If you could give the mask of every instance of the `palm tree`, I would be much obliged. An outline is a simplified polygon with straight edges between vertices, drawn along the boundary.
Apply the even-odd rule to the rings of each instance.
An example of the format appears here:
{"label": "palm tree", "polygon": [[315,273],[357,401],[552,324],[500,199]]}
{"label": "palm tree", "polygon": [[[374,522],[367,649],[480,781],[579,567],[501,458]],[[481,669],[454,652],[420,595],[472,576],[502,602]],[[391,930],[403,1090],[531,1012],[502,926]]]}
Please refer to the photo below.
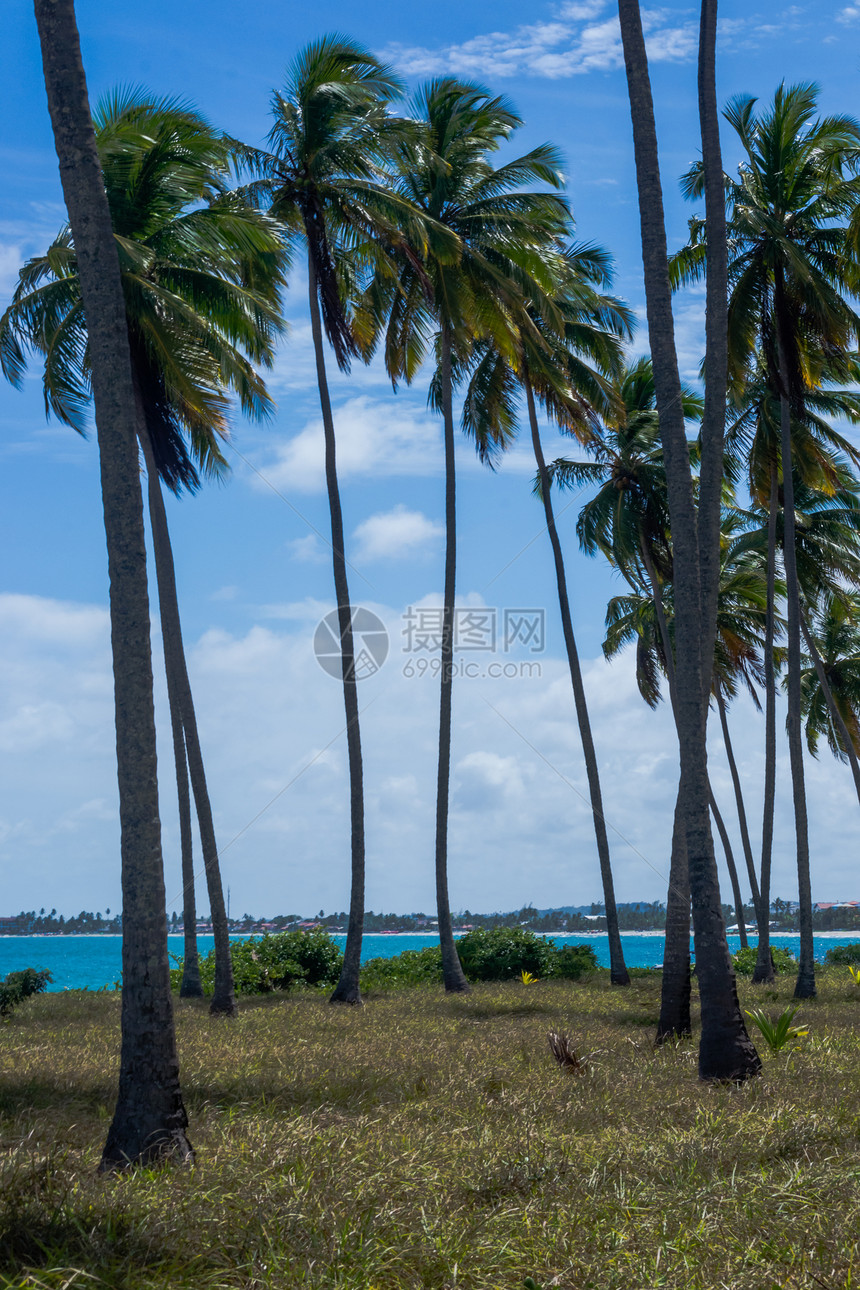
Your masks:
{"label": "palm tree", "polygon": [[[702,1013],[699,1071],[702,1078],[745,1078],[760,1071],[760,1062],[743,1024],[725,934],[708,812],[706,726],[711,625],[709,604],[710,590],[699,562],[699,535],[676,354],[657,143],[647,59],[638,0],[619,0],[619,15],[633,127],[650,345],[665,462],[673,544],[677,642],[676,678],[681,769],[680,805],[685,827]],[[710,504],[719,507],[720,487],[709,489]],[[706,517],[701,527],[706,541],[712,527]]]}
{"label": "palm tree", "polygon": [[45,79],[63,190],[79,255],[81,286],[88,321],[109,568],[121,832],[123,908],[122,1042],[118,1100],[102,1159],[103,1170],[170,1157],[189,1159],[192,1150],[186,1136],[187,1118],[182,1100],[170,994],[158,799],[145,546],[136,444],[137,419],[119,262],[95,143],[72,0],[37,0],[36,9]]}
{"label": "palm tree", "polygon": [[336,458],[336,439],[326,368],[323,335],[328,339],[340,370],[348,371],[353,359],[369,352],[360,319],[350,305],[350,291],[364,268],[384,265],[397,247],[414,257],[413,244],[422,250],[426,235],[415,208],[391,190],[385,170],[395,140],[402,136],[405,124],[388,115],[387,106],[402,90],[395,74],[363,48],[339,36],[328,36],[305,47],[289,69],[284,92],[273,93],[269,153],[247,151],[247,159],[260,173],[259,191],[270,201],[272,214],[282,225],[290,247],[302,246],[307,263],[309,307],[325,442],[325,473],[331,522],[333,570],[339,625],[350,784],[351,886],[349,918],[343,970],[330,1002],[360,1004],[359,972],[364,914],[365,852],[363,772],[353,637],[353,609],[350,599]]}
{"label": "palm tree", "polygon": [[[97,111],[95,122],[106,189],[121,256],[139,421],[138,434],[149,480],[148,492],[180,807],[186,944],[190,945],[195,925],[187,779],[189,772],[199,823],[216,950],[216,977],[211,1012],[232,1015],[236,1012],[227,922],[212,813],[183,644],[172,553],[161,487],[162,479],[174,494],[200,487],[192,454],[205,474],[218,475],[227,467],[217,443],[227,433],[228,389],[235,388],[247,413],[260,416],[271,406],[263,384],[248,359],[270,363],[273,337],[279,326],[277,310],[279,240],[268,218],[224,186],[232,149],[197,113],[174,101],[127,94],[110,97]],[[47,409],[80,431],[90,397],[86,324],[81,307],[75,248],[64,229],[45,255],[29,261],[22,270],[12,303],[0,323],[0,361],[11,380],[20,379],[26,346],[45,357],[44,386]],[[195,993],[196,940],[183,992]]]}
{"label": "palm tree", "polygon": [[[726,113],[746,153],[737,181],[727,181],[730,251],[729,361],[735,380],[751,367],[759,345],[771,390],[779,399],[783,502],[785,517],[784,557],[788,612],[788,732],[797,843],[801,944],[796,998],[815,995],[809,848],[802,750],[800,674],[801,666],[800,594],[796,568],[792,442],[792,416],[802,415],[809,379],[810,355],[845,352],[860,331],[860,319],[845,298],[851,289],[851,249],[845,222],[857,207],[860,180],[855,173],[860,155],[860,124],[847,116],[816,118],[817,86],[779,86],[771,108],[756,116],[756,98],[738,95]],[[675,277],[692,277],[704,258],[707,240],[700,221],[691,224],[691,244],[680,260]],[[698,196],[702,189],[701,166],[694,166],[684,180],[688,196]]]}
{"label": "palm tree", "polygon": [[860,783],[857,772],[860,749],[860,628],[860,598],[856,592],[831,593],[825,593],[808,623],[803,623],[811,666],[805,667],[801,678],[803,713],[806,724],[807,748],[816,757],[820,738],[823,734],[831,751],[839,760],[849,762],[860,799]]}
{"label": "palm tree", "polygon": [[506,435],[516,426],[518,394],[524,393],[538,473],[535,488],[542,500],[554,561],[561,619],[589,787],[603,890],[609,942],[611,983],[621,985],[630,984],[621,942],[599,772],[573,626],[563,556],[553,511],[549,476],[542,449],[535,400],[539,400],[560,429],[588,442],[595,435],[596,407],[606,412],[612,408],[613,393],[609,378],[619,373],[622,357],[621,339],[632,335],[632,317],[624,305],[598,289],[611,283],[610,259],[600,248],[578,245],[559,256],[559,283],[555,297],[546,303],[543,319],[535,306],[526,306],[514,358],[509,358],[490,342],[478,343],[474,371],[464,402],[463,425],[480,443],[493,442],[488,421],[496,421]]}
{"label": "palm tree", "polygon": [[437,783],[435,860],[438,920],[446,991],[459,993],[468,989],[452,935],[448,886],[448,808],[450,775],[456,560],[456,491],[453,398],[455,384],[467,373],[476,340],[487,338],[504,354],[513,354],[519,314],[524,298],[550,293],[554,282],[546,256],[555,261],[555,242],[568,230],[569,214],[565,200],[558,195],[521,190],[526,183],[537,181],[557,189],[562,186],[557,150],[545,144],[494,169],[489,159],[522,123],[506,99],[493,97],[479,87],[444,78],[421,88],[412,106],[422,132],[404,139],[398,160],[398,193],[424,213],[435,229],[446,230],[460,251],[457,256],[437,234],[421,263],[406,259],[396,286],[377,281],[369,306],[385,331],[384,350],[391,381],[411,380],[432,343],[437,361],[429,399],[444,420],[446,545],[441,654],[440,729]]}

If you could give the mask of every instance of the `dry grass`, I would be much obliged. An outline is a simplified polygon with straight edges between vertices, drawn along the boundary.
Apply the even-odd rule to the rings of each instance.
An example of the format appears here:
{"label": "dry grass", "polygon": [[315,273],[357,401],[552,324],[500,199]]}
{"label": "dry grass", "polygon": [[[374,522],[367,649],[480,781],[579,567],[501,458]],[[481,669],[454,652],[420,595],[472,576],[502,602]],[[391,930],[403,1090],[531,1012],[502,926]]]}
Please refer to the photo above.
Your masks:
{"label": "dry grass", "polygon": [[[812,1035],[794,1052],[765,1057],[765,1076],[742,1088],[700,1086],[692,1045],[652,1049],[659,981],[643,978],[622,992],[602,982],[483,986],[463,1000],[424,987],[379,995],[360,1010],[330,1008],[318,994],[246,1003],[237,1022],[215,1022],[195,1003],[176,1007],[183,1077],[198,1165],[102,1179],[94,1173],[112,1109],[120,1003],[112,995],[54,995],[34,999],[0,1027],[0,1287],[212,1289],[219,1287],[337,1290],[514,1290],[525,1281],[575,1290],[769,1290],[780,1287],[838,1290],[860,1287],[860,1094],[858,1090],[860,999],[842,970],[822,978],[820,998],[801,1009]],[[586,1073],[573,1078],[557,1065],[546,1041],[548,1030],[563,1031],[589,1060]],[[763,995],[742,982],[743,1002],[778,1011],[789,1002],[791,981]]]}

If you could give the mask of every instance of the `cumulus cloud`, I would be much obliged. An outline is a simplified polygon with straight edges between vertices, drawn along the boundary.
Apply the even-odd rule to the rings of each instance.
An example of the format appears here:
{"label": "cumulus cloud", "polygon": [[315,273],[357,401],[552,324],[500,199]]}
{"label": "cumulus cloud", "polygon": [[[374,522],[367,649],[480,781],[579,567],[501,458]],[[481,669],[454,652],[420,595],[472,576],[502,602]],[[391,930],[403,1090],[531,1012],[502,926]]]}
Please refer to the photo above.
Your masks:
{"label": "cumulus cloud", "polygon": [[[441,431],[434,418],[418,411],[405,400],[393,398],[375,400],[367,395],[349,399],[336,409],[337,458],[339,479],[343,480],[357,476],[381,477],[407,475],[427,475],[437,473],[442,465]],[[282,491],[317,492],[325,487],[323,429],[321,419],[314,419],[276,449],[274,456],[259,467],[261,473],[270,484]],[[264,488],[267,483],[255,478],[254,486]]]}
{"label": "cumulus cloud", "polygon": [[[524,74],[554,79],[620,67],[623,63],[618,17],[601,17],[607,7],[605,0],[579,0],[559,6],[555,19],[520,26],[509,32],[495,31],[479,35],[461,43],[433,48],[392,44],[383,52],[409,75],[451,74],[482,77],[491,67],[494,77]],[[679,20],[676,11],[655,7],[642,13],[649,56],[652,61],[685,62],[694,57],[697,45],[696,24]]]}
{"label": "cumulus cloud", "polygon": [[860,20],[860,6],[855,6],[844,7],[837,16],[837,21],[843,24],[852,24]]}
{"label": "cumulus cloud", "polygon": [[444,536],[444,526],[428,517],[401,504],[390,511],[373,515],[358,525],[353,535],[356,544],[354,560],[396,559],[413,558],[436,546],[439,539]]}

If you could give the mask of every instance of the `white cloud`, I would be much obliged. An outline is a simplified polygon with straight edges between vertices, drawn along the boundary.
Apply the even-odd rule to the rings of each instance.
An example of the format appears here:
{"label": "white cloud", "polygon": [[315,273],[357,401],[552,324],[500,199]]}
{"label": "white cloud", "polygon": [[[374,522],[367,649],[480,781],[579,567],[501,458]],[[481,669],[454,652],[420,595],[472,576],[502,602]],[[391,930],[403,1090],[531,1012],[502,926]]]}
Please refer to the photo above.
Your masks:
{"label": "white cloud", "polygon": [[356,543],[354,559],[358,561],[364,560],[412,558],[417,554],[422,554],[435,547],[439,539],[444,536],[444,526],[418,511],[414,511],[401,504],[390,511],[373,515],[357,526],[353,536]]}
{"label": "white cloud", "polygon": [[288,546],[292,559],[300,563],[319,564],[326,563],[329,557],[328,550],[318,536],[314,533],[310,533],[305,536],[291,541]]}
{"label": "white cloud", "polygon": [[[484,77],[491,71],[495,78],[526,74],[553,79],[568,77],[596,70],[609,70],[624,65],[617,16],[594,22],[607,6],[599,0],[562,4],[556,20],[520,26],[509,32],[488,32],[461,43],[433,48],[392,44],[383,53],[411,75],[449,74]],[[695,55],[697,40],[696,25],[688,21],[679,22],[674,11],[660,8],[643,11],[643,24],[649,56],[654,61],[687,62]]]}
{"label": "white cloud", "polygon": [[837,17],[837,21],[843,24],[852,24],[860,19],[860,6],[847,6],[841,10]]}
{"label": "white cloud", "polygon": [[[348,400],[335,410],[338,476],[340,480],[358,476],[381,477],[407,475],[427,475],[437,473],[442,465],[441,430],[434,417],[418,412],[404,399],[375,400],[367,396],[359,396]],[[274,457],[258,468],[265,479],[281,491],[317,492],[325,487],[323,429],[321,419],[314,419],[295,435],[277,448]],[[266,484],[252,476],[251,483],[262,489]]]}

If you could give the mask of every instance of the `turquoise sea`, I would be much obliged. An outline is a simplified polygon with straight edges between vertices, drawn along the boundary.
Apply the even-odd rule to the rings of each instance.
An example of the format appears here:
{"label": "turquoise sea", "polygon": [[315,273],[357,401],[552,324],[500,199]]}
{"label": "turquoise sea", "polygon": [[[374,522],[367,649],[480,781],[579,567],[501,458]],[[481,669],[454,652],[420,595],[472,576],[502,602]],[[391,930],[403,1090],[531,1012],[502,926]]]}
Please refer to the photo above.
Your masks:
{"label": "turquoise sea", "polygon": [[[49,969],[54,977],[51,990],[111,988],[121,975],[121,936],[91,936],[54,936],[0,937],[0,978],[12,971],[29,967]],[[435,935],[407,934],[364,936],[362,959],[394,956],[406,949],[419,949],[439,942]],[[628,966],[655,966],[662,964],[664,941],[662,934],[648,933],[626,933],[621,937]],[[592,945],[601,964],[609,966],[608,939],[604,934],[580,934],[566,935],[554,934],[550,937],[556,941],[587,942]],[[822,960],[826,950],[835,944],[860,941],[860,935],[839,932],[815,935],[815,957]],[[771,936],[773,943],[799,953],[799,936],[789,934]],[[183,951],[183,936],[170,936],[168,940],[170,953],[180,956]],[[207,953],[213,946],[212,937],[200,936],[198,940],[201,954]],[[735,935],[728,940],[732,950],[739,948],[739,939]],[[345,935],[335,937],[343,944]]]}

